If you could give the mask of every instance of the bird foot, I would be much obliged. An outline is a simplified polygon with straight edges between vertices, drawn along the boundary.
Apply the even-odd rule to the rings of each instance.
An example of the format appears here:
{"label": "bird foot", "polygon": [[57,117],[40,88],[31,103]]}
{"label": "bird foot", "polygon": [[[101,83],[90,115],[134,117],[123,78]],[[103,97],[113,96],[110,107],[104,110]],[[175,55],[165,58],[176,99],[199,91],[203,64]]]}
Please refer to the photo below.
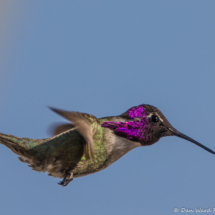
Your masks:
{"label": "bird foot", "polygon": [[64,179],[60,182],[58,184],[64,187],[68,185],[73,179],[73,173],[69,171],[67,171],[66,170]]}

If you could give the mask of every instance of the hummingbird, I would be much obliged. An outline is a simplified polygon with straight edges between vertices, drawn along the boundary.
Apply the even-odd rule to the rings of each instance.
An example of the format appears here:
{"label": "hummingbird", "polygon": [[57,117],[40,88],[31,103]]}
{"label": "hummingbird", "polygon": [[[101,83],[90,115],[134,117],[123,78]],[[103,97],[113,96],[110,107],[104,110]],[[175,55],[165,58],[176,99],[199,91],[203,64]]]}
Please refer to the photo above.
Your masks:
{"label": "hummingbird", "polygon": [[129,109],[121,115],[100,118],[96,118],[94,115],[83,113],[58,109],[50,107],[51,110],[70,121],[69,123],[56,126],[53,130],[54,136],[44,139],[39,139],[21,138],[11,135],[0,133],[0,142],[6,146],[19,156],[19,160],[29,165],[33,170],[41,172],[48,172],[48,175],[63,179],[58,185],[66,186],[75,178],[85,176],[103,170],[134,148],[142,146],[149,146],[157,142],[160,138],[168,136],[176,136],[189,141],[201,147],[214,155],[215,152],[205,146],[176,130],[165,117],[160,110],[151,105],[142,104]]}

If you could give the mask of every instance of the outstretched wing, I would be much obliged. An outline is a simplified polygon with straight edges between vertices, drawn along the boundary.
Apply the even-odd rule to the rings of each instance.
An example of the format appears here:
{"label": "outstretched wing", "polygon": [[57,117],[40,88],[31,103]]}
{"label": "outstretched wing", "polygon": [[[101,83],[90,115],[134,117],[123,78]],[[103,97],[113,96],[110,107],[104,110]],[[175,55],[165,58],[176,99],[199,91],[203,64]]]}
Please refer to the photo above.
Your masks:
{"label": "outstretched wing", "polygon": [[[93,132],[92,123],[98,120],[97,119],[95,116],[89,114],[71,111],[71,112],[58,109],[50,107],[51,110],[65,118],[73,123],[71,126],[73,125],[77,128],[78,132],[82,135],[86,142],[84,145],[84,154],[86,158],[86,159],[93,158],[95,153],[94,145],[93,140]],[[68,127],[70,126],[66,126],[64,128]]]}

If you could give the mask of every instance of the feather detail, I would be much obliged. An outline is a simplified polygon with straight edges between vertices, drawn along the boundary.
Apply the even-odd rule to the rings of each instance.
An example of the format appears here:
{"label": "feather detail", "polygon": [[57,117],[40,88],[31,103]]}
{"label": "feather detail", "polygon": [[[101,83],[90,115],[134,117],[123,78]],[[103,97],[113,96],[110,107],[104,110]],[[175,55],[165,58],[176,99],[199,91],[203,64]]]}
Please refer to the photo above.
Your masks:
{"label": "feather detail", "polygon": [[[65,118],[73,123],[77,130],[83,137],[85,141],[85,142],[83,145],[83,153],[86,159],[94,158],[95,152],[93,140],[93,136],[92,123],[88,117],[88,116],[92,116],[84,113],[83,113],[71,111],[71,112],[58,109],[50,107],[51,110]],[[95,116],[94,118],[96,118]]]}

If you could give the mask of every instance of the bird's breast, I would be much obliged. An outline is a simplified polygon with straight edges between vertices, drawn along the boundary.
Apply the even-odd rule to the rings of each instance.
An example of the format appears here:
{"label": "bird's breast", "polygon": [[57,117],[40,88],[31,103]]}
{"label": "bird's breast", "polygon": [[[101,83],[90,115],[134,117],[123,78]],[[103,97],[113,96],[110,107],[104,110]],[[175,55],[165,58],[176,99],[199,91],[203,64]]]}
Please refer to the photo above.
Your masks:
{"label": "bird's breast", "polygon": [[131,141],[125,138],[115,135],[113,131],[107,128],[101,128],[103,135],[98,135],[98,134],[94,136],[94,143],[96,151],[96,154],[94,159],[86,160],[82,160],[78,163],[76,168],[73,171],[74,177],[79,177],[94,173],[103,170],[116,161],[128,152],[133,149],[142,145],[139,142]]}

